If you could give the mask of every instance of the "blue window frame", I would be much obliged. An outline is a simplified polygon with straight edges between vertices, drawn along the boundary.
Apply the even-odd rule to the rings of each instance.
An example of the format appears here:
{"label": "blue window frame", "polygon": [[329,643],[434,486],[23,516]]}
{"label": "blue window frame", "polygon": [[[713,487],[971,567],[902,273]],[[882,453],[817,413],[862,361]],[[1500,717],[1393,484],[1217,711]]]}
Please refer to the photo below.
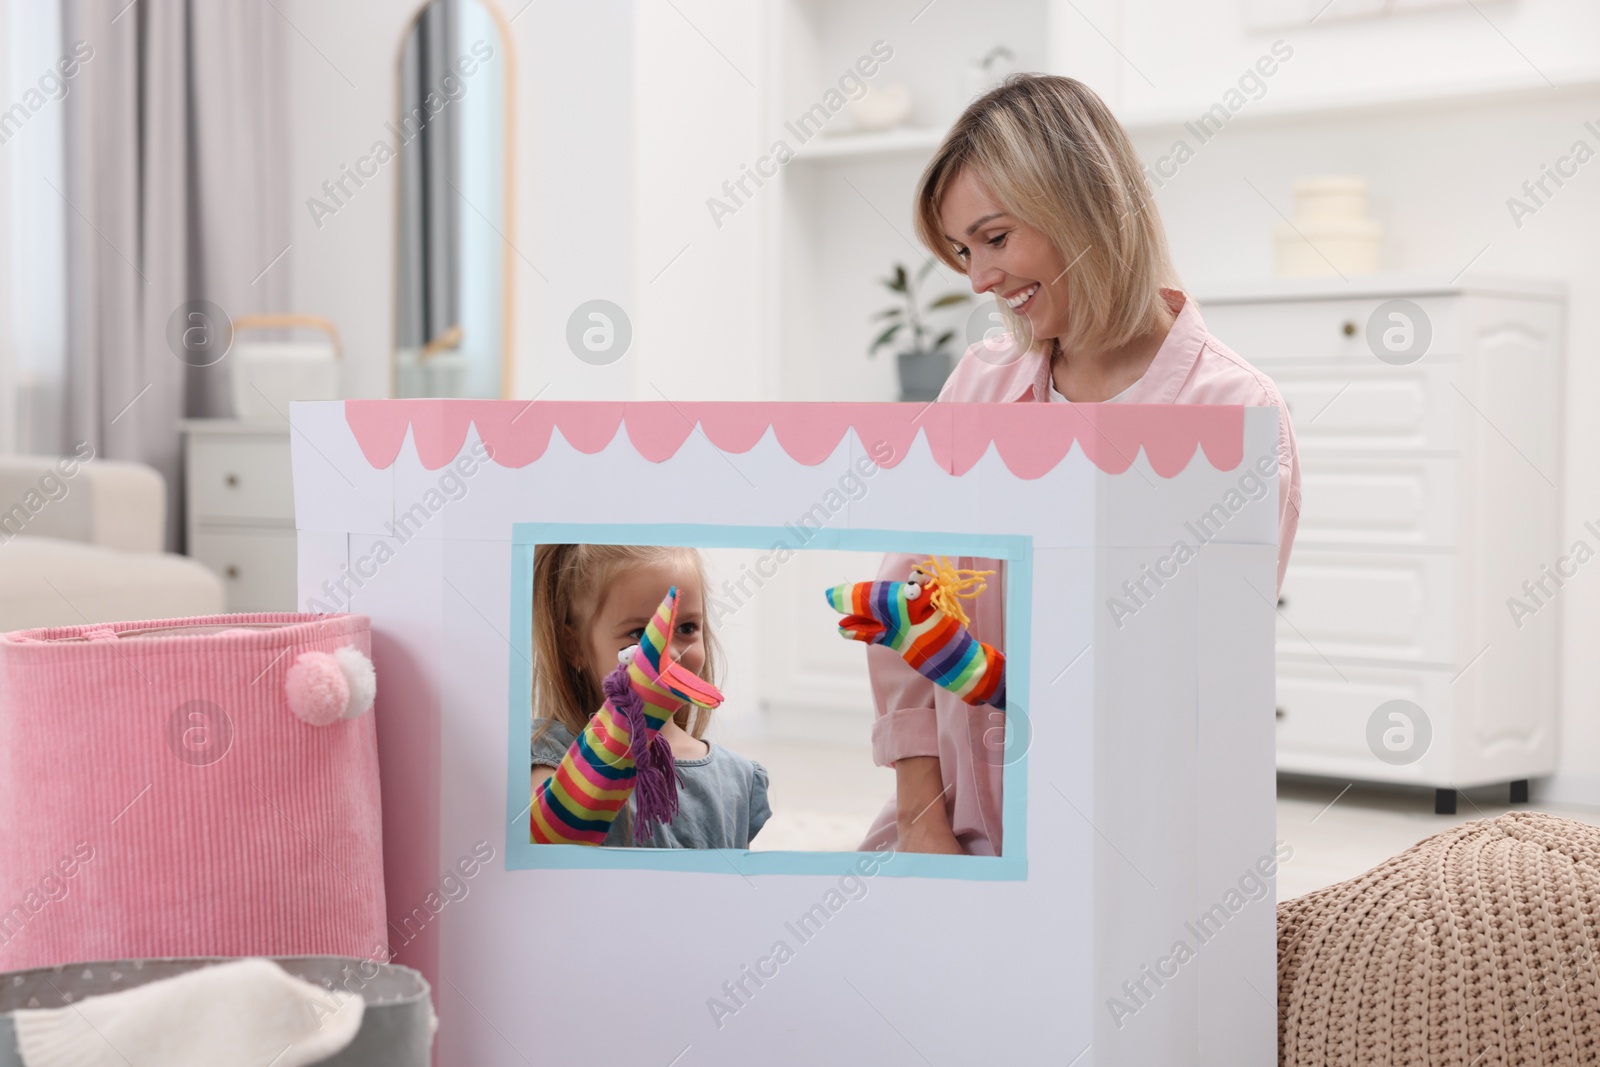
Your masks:
{"label": "blue window frame", "polygon": [[[839,876],[857,873],[856,862],[872,853],[696,849],[616,848],[529,843],[528,838],[528,753],[532,727],[532,601],[534,548],[540,543],[586,543],[770,549],[780,542],[789,547],[794,532],[780,527],[690,524],[518,523],[512,529],[511,640],[524,654],[510,656],[505,856],[507,869],[654,869],[743,876],[809,874]],[[885,875],[987,880],[1026,879],[1026,789],[1031,636],[1032,538],[1025,535],[949,533],[823,528],[793,552],[832,549],[994,558],[1006,561],[1007,726],[1003,763],[1003,856],[994,857],[899,854],[876,872]]]}

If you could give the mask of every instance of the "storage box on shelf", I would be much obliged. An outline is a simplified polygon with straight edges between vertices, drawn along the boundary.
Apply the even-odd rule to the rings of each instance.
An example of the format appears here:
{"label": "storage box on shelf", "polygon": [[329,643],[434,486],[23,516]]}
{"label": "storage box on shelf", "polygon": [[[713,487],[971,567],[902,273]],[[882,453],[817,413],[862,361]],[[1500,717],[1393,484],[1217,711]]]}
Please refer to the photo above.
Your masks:
{"label": "storage box on shelf", "polygon": [[294,610],[296,595],[296,544],[288,425],[282,422],[199,418],[181,423],[185,436],[185,468],[188,553],[224,578],[229,612]]}
{"label": "storage box on shelf", "polygon": [[[1499,279],[1453,282],[1378,277],[1260,284],[1197,293],[1207,326],[1218,338],[1275,380],[1289,408],[1300,448],[1303,499],[1299,530],[1284,582],[1278,633],[1278,767],[1282,771],[1434,787],[1438,811],[1453,811],[1458,788],[1509,781],[1513,799],[1526,799],[1528,779],[1553,772],[1557,721],[1559,631],[1555,581],[1528,590],[1561,555],[1562,385],[1565,304],[1560,285]],[[1410,328],[1431,332],[1427,349],[1415,360],[1386,350],[1381,360],[1369,340],[1369,322],[1378,314],[1374,335],[1409,326],[1378,311],[1389,300],[1411,301]],[[1389,700],[1409,700],[1420,712],[1403,707],[1374,714]]]}
{"label": "storage box on shelf", "polygon": [[[771,395],[786,400],[895,400],[900,396],[895,345],[867,358],[886,295],[879,282],[899,262],[913,269],[928,255],[912,237],[910,206],[918,176],[951,124],[974,95],[968,67],[999,45],[1010,51],[1019,70],[1068,70],[1066,48],[1078,39],[1083,15],[1060,0],[996,0],[980,5],[937,5],[907,12],[845,0],[783,0],[769,11],[759,144],[784,143],[792,155],[751,201],[767,218],[759,253],[770,312],[764,341]],[[859,129],[837,83],[846,70],[871,93],[905,86],[913,107],[905,123],[888,129]],[[964,280],[941,266],[926,279],[927,296],[969,288]],[[955,356],[965,347],[960,338],[968,307],[937,316],[937,329],[956,328]]]}

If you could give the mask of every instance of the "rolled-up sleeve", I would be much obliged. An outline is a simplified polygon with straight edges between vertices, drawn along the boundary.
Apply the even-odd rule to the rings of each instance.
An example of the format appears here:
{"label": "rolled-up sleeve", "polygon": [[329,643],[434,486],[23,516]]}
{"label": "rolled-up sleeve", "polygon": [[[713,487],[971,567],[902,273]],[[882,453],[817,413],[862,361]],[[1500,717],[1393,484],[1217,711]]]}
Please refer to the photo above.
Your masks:
{"label": "rolled-up sleeve", "polygon": [[[867,647],[868,666],[875,711],[872,741],[874,763],[881,766],[892,766],[898,759],[939,754],[935,699],[936,685],[913,668],[896,652],[881,645],[871,645]],[[912,566],[925,557],[905,554],[891,554],[886,556],[877,576],[879,581],[904,581],[909,576]]]}

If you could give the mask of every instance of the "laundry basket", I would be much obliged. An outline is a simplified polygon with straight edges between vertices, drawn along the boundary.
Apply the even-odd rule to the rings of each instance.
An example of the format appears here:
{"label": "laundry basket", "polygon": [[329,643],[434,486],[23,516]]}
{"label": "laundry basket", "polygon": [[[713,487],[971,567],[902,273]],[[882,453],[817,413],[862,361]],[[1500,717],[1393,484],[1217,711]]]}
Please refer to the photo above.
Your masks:
{"label": "laundry basket", "polygon": [[374,715],[303,717],[307,692],[337,698],[341,661],[365,663],[370,705],[370,624],[366,616],[263,613],[41,629],[0,635],[0,971],[91,959],[190,956],[377,955],[386,944],[378,766]]}
{"label": "laundry basket", "polygon": [[[242,316],[232,321],[233,343],[230,350],[232,390],[235,416],[240,419],[282,421],[287,418],[289,401],[331,400],[340,399],[340,339],[334,323],[321,316],[297,314],[262,314]],[[272,342],[240,339],[242,331],[269,328],[311,328],[326,334],[324,339],[306,342]]]}
{"label": "laundry basket", "polygon": [[[288,974],[344,995],[360,995],[365,1001],[360,1029],[349,1045],[319,1063],[324,1067],[428,1067],[435,1024],[428,983],[418,972],[406,967],[360,959],[326,956],[281,957],[273,960]],[[10,1014],[22,1008],[61,1008],[89,997],[119,992],[225,961],[217,958],[107,960],[0,974],[0,1067],[23,1067]]]}

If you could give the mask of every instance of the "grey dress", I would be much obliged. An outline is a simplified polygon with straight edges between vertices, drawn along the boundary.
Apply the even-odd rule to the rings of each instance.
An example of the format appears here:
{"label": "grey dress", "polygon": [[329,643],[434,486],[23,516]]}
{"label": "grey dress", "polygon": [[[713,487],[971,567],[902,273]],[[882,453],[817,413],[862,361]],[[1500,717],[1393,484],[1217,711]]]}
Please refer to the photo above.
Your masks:
{"label": "grey dress", "polygon": [[[767,796],[768,774],[760,764],[709,741],[708,755],[696,760],[674,760],[679,774],[679,812],[668,825],[655,827],[651,841],[632,840],[633,797],[611,827],[603,842],[603,846],[675,848],[746,848],[771,815]],[[559,721],[535,717],[530,752],[531,766],[557,767],[576,737]]]}

